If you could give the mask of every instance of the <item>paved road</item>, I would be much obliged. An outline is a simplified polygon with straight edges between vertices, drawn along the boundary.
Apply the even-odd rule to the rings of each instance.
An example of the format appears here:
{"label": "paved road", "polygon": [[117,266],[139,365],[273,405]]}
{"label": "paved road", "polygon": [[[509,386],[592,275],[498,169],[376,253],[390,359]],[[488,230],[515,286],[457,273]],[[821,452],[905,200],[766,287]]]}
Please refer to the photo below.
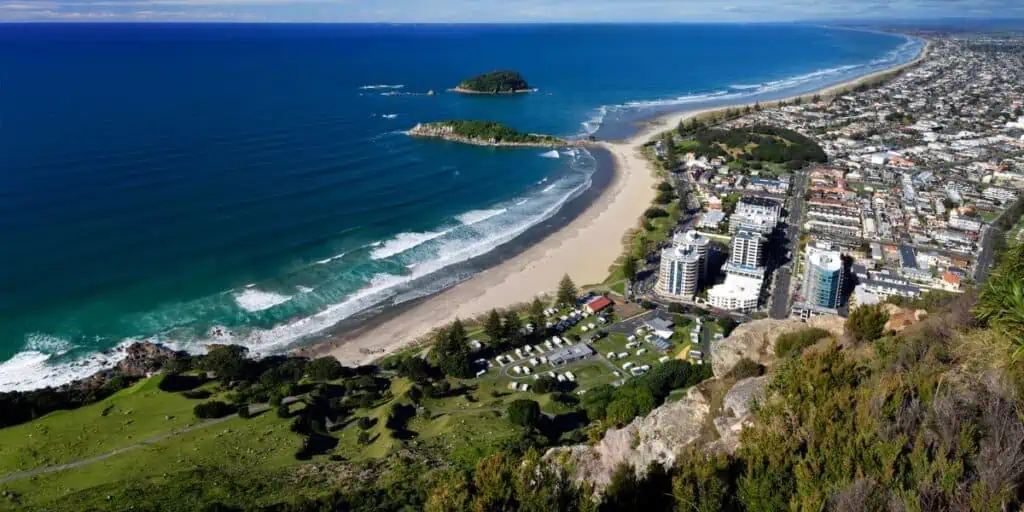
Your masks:
{"label": "paved road", "polygon": [[[794,260],[798,246],[798,240],[803,218],[807,175],[806,171],[794,174],[792,194],[792,201],[787,219],[787,225],[785,237],[789,250],[793,252]],[[792,267],[781,267],[775,271],[773,279],[773,292],[770,300],[769,313],[772,318],[783,319],[789,317],[792,279]],[[792,266],[792,259],[788,264]]]}
{"label": "paved road", "polygon": [[[225,417],[208,420],[182,429],[176,430],[146,439],[136,443],[99,455],[67,463],[20,472],[13,473],[0,477],[0,484],[29,477],[83,467],[145,446],[155,444],[175,436],[216,425],[236,417],[237,413]],[[269,404],[255,404],[250,406],[250,414],[258,414],[270,409]],[[298,401],[297,397],[286,397],[281,403],[287,405]]]}

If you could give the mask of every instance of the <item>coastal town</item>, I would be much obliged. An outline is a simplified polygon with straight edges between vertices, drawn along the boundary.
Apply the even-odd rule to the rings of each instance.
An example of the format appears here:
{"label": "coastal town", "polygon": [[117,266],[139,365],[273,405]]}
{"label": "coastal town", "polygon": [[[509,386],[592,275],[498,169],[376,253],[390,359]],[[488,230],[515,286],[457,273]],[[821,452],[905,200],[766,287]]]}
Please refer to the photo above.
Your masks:
{"label": "coastal town", "polygon": [[958,293],[983,279],[992,261],[993,249],[1021,215],[1019,198],[1024,187],[1024,112],[1021,87],[1022,42],[988,38],[933,40],[926,59],[893,79],[833,96],[800,97],[763,108],[759,105],[730,109],[699,127],[703,130],[764,132],[764,127],[782,127],[810,136],[827,154],[827,161],[790,170],[722,152],[719,157],[692,151],[694,122],[659,137],[654,146],[659,161],[701,206],[682,218],[673,238],[639,278],[655,282],[636,298],[699,305],[718,310],[783,318],[841,314],[858,305],[883,303],[892,296],[914,299],[932,291]]}
{"label": "coastal town", "polygon": [[[931,302],[967,295],[986,281],[998,254],[1024,238],[1024,37],[920,35],[929,43],[913,63],[834,87],[789,98],[674,115],[628,143],[568,141],[487,122],[453,121],[417,124],[408,135],[481,146],[603,148],[632,170],[617,168],[650,202],[623,211],[598,203],[610,218],[641,207],[642,218],[617,219],[626,234],[613,242],[622,254],[600,256],[612,264],[602,282],[573,282],[568,268],[544,269],[564,276],[547,291],[521,275],[490,272],[476,296],[462,287],[414,305],[379,324],[430,325],[430,331],[392,331],[371,324],[361,344],[325,343],[286,355],[252,359],[243,345],[212,345],[207,354],[187,354],[153,342],[132,344],[124,361],[84,383],[11,395],[0,435],[0,506],[46,506],[75,493],[86,504],[137,506],[133,499],[178,503],[177,490],[127,498],[107,487],[143,475],[170,489],[173,474],[190,490],[204,485],[208,467],[266,470],[224,491],[263,506],[263,493],[312,497],[348,478],[378,490],[353,499],[367,509],[387,500],[424,500],[427,492],[394,498],[382,489],[412,487],[426,472],[487,471],[497,457],[531,461],[531,481],[515,488],[534,489],[553,481],[580,484],[582,500],[619,492],[615,474],[684,461],[684,445],[734,457],[764,398],[772,370],[820,341],[837,354],[836,340],[879,341]],[[880,311],[876,336],[863,339],[848,326],[859,309]],[[509,305],[486,294],[517,279],[529,295]],[[88,467],[114,467],[100,483],[72,481]],[[461,487],[446,484],[447,472],[431,482],[431,498]],[[718,469],[697,477],[697,488],[727,471]],[[503,467],[494,479],[502,486],[516,472]],[[188,505],[213,499],[181,492]],[[572,236],[593,237],[606,231],[600,226]],[[689,483],[680,478],[671,485],[677,497]],[[501,87],[484,84],[479,89],[502,95]],[[909,312],[904,319],[877,305]],[[524,274],[543,265],[519,265]]]}

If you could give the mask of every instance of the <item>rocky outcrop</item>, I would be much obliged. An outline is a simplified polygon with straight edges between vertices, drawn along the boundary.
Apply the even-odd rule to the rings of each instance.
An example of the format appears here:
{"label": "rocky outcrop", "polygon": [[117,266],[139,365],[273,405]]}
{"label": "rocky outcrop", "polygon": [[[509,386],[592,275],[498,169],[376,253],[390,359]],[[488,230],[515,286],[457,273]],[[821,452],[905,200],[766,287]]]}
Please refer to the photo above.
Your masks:
{"label": "rocky outcrop", "polygon": [[117,364],[117,371],[124,375],[131,377],[144,377],[161,370],[168,361],[176,357],[177,353],[165,346],[148,342],[130,344],[125,350],[126,356]]}
{"label": "rocky outcrop", "polygon": [[763,402],[765,394],[765,388],[769,379],[768,375],[742,380],[736,383],[727,393],[723,399],[722,411],[721,415],[712,421],[721,438],[707,448],[711,450],[721,450],[732,454],[739,446],[739,435],[743,428],[750,424],[752,420],[752,407],[755,402]]}
{"label": "rocky outcrop", "polygon": [[774,362],[774,343],[782,335],[811,327],[826,329],[835,337],[842,336],[844,319],[836,316],[813,317],[806,323],[796,320],[784,320],[766,319],[747,322],[737,327],[728,338],[712,342],[711,348],[713,369],[716,376],[724,376],[744,357],[765,366],[771,366]]}
{"label": "rocky outcrop", "polygon": [[691,388],[682,400],[664,404],[643,418],[637,418],[622,429],[610,429],[601,442],[594,446],[584,445],[554,448],[547,452],[544,459],[557,461],[570,470],[577,481],[589,480],[599,489],[607,485],[616,467],[624,462],[634,467],[639,475],[652,463],[658,463],[667,468],[672,466],[679,451],[699,438],[702,427],[710,412],[710,404],[696,388]]}
{"label": "rocky outcrop", "polygon": [[915,310],[907,308],[902,308],[892,304],[885,304],[881,307],[889,314],[889,319],[884,327],[885,331],[901,331],[921,321],[927,314],[927,310]]}

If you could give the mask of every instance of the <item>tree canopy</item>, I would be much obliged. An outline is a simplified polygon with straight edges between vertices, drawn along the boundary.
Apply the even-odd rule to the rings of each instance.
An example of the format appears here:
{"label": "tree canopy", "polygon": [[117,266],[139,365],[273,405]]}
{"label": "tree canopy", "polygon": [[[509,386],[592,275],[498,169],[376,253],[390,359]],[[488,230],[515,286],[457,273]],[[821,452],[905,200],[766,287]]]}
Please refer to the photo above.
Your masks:
{"label": "tree canopy", "polygon": [[513,71],[503,70],[483,74],[467,79],[459,83],[458,88],[468,91],[494,94],[515,92],[529,90],[530,86],[520,73]]}

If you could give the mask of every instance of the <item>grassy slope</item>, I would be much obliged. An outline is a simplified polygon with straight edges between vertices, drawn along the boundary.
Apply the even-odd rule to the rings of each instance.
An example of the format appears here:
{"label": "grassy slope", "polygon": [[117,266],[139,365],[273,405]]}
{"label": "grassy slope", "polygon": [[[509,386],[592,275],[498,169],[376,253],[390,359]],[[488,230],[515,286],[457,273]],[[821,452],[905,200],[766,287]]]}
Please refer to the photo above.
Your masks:
{"label": "grassy slope", "polygon": [[179,394],[162,392],[158,387],[161,377],[141,381],[132,387],[121,391],[98,403],[72,411],[58,411],[32,422],[0,430],[0,475],[63,463],[107,452],[119,447],[196,423],[191,410],[198,401],[186,399]]}

